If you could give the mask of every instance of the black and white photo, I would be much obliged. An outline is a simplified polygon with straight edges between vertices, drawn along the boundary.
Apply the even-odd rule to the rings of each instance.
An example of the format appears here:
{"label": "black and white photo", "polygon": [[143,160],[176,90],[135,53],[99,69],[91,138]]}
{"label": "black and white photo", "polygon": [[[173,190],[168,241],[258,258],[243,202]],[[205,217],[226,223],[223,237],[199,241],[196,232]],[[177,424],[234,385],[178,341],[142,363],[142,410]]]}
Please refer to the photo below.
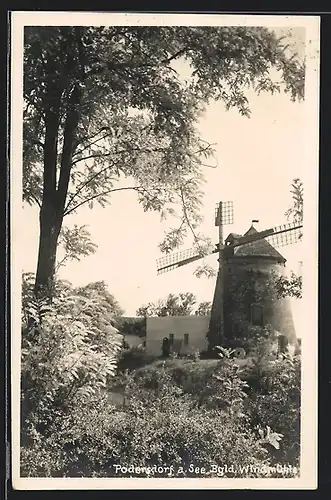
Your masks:
{"label": "black and white photo", "polygon": [[319,17],[204,14],[130,14],[55,12],[18,12],[12,14],[11,66],[12,70],[11,188],[12,306],[13,328],[12,352],[13,432],[13,466],[16,488],[23,489],[156,488],[312,489],[316,487],[317,337],[317,278]]}

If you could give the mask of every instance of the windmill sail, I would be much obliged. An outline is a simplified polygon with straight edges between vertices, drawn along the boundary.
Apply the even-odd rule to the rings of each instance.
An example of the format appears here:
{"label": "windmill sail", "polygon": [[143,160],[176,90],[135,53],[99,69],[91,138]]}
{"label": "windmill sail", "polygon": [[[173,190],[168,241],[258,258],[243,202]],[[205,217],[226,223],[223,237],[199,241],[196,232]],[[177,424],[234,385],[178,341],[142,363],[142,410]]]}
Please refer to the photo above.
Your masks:
{"label": "windmill sail", "polygon": [[302,224],[294,222],[282,225],[258,232],[251,233],[241,237],[235,238],[230,242],[228,246],[236,247],[252,242],[257,241],[261,239],[267,239],[271,243],[273,240],[277,246],[283,246],[292,243],[296,242],[300,237],[301,233]]}
{"label": "windmill sail", "polygon": [[297,243],[302,237],[302,224],[290,223],[283,226],[279,226],[279,228],[285,227],[286,228],[282,230],[276,231],[278,228],[274,228],[275,232],[270,236],[266,237],[266,240],[272,245],[276,247],[281,247],[292,244]]}
{"label": "windmill sail", "polygon": [[[236,235],[226,239],[226,247],[229,249],[233,248],[234,249],[264,239],[274,246],[278,246],[279,247],[295,243],[299,240],[302,235],[302,223],[292,222],[271,228],[263,231],[250,233],[243,236]],[[200,259],[208,255],[219,252],[219,248],[216,248],[206,254],[194,248],[192,248],[173,253],[157,259],[157,274],[162,274]]]}
{"label": "windmill sail", "polygon": [[162,274],[200,259],[211,254],[219,251],[216,249],[206,254],[194,248],[188,249],[173,253],[157,259],[157,274]]}

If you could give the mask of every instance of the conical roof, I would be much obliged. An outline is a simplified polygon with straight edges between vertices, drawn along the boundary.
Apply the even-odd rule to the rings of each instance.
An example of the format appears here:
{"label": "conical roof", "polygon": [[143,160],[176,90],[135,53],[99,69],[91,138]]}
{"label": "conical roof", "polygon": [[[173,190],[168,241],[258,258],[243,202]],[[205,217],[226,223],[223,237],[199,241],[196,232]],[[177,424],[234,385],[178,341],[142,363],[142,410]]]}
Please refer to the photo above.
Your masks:
{"label": "conical roof", "polygon": [[[265,239],[261,239],[253,242],[247,243],[234,249],[234,255],[237,257],[265,257],[272,258],[280,262],[285,263],[286,259]],[[244,236],[253,234],[258,233],[253,224],[249,229],[244,235]]]}

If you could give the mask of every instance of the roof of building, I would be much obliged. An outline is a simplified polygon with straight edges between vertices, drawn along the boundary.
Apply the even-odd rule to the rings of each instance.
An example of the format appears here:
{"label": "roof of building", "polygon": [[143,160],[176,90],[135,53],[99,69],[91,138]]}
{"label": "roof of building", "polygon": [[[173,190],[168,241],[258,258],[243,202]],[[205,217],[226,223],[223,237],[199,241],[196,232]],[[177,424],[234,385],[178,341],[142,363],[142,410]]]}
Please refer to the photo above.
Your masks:
{"label": "roof of building", "polygon": [[225,242],[234,240],[235,239],[242,237],[242,235],[237,233],[230,233],[226,239]]}
{"label": "roof of building", "polygon": [[[286,259],[265,239],[261,239],[243,245],[235,248],[234,255],[240,257],[264,257],[273,258],[278,261],[285,263]],[[258,232],[253,225],[249,229],[244,235],[244,236],[253,234]]]}

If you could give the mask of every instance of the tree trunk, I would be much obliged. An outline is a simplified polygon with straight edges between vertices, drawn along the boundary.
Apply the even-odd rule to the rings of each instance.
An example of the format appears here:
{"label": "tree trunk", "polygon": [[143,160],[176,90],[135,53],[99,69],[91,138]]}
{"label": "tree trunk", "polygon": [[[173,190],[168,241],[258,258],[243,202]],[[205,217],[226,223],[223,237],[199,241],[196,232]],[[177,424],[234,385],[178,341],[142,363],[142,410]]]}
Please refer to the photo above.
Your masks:
{"label": "tree trunk", "polygon": [[[45,180],[44,183],[44,190],[43,201],[40,213],[40,231],[38,261],[35,288],[35,294],[38,298],[45,296],[51,299],[53,294],[54,279],[55,271],[58,240],[62,225],[66,200],[70,178],[71,167],[77,128],[79,120],[79,112],[78,110],[81,97],[81,93],[78,87],[73,91],[71,101],[64,128],[64,137],[61,162],[60,174],[58,184],[58,188],[56,188],[56,172],[57,152],[50,148],[48,156],[46,150],[46,141],[45,148],[44,176],[49,169],[49,182],[51,186],[50,190],[45,189]],[[55,140],[53,136],[53,143],[57,145],[57,134]],[[53,171],[55,174],[55,179],[53,179]]]}
{"label": "tree trunk", "polygon": [[39,248],[35,287],[35,295],[38,297],[47,296],[51,297],[51,287],[53,279],[55,267],[56,249],[58,236],[56,228],[56,180],[57,158],[57,148],[59,125],[60,94],[58,89],[50,86],[47,101],[47,112],[45,118],[44,166],[43,183],[43,194],[42,203],[40,211],[40,225]]}
{"label": "tree trunk", "polygon": [[[58,240],[62,225],[72,165],[72,157],[76,141],[77,128],[79,122],[82,93],[81,87],[78,82],[73,89],[68,102],[66,104],[66,117],[63,129],[63,142],[59,178],[57,184],[58,152],[58,140],[60,124],[61,101],[62,95],[61,83],[62,79],[60,75],[58,80],[52,78],[48,83],[47,94],[45,100],[44,107],[47,111],[45,117],[44,170],[42,206],[40,212],[40,231],[38,259],[35,286],[35,297],[47,297],[51,299],[53,294],[54,280]],[[75,31],[75,38],[68,37],[66,48],[70,54],[69,48],[77,43],[79,52],[79,61],[77,62],[73,56],[67,60],[66,74],[74,74],[76,69],[77,76],[81,83],[84,79],[84,62],[81,44],[81,31],[78,27]],[[52,59],[48,63],[48,74],[53,75],[54,71]]]}
{"label": "tree trunk", "polygon": [[54,212],[54,207],[49,207],[40,218],[40,226],[39,247],[37,269],[35,287],[35,295],[40,298],[45,296],[51,298],[53,294],[53,285],[55,270],[57,244],[60,230],[59,223],[56,219]]}

